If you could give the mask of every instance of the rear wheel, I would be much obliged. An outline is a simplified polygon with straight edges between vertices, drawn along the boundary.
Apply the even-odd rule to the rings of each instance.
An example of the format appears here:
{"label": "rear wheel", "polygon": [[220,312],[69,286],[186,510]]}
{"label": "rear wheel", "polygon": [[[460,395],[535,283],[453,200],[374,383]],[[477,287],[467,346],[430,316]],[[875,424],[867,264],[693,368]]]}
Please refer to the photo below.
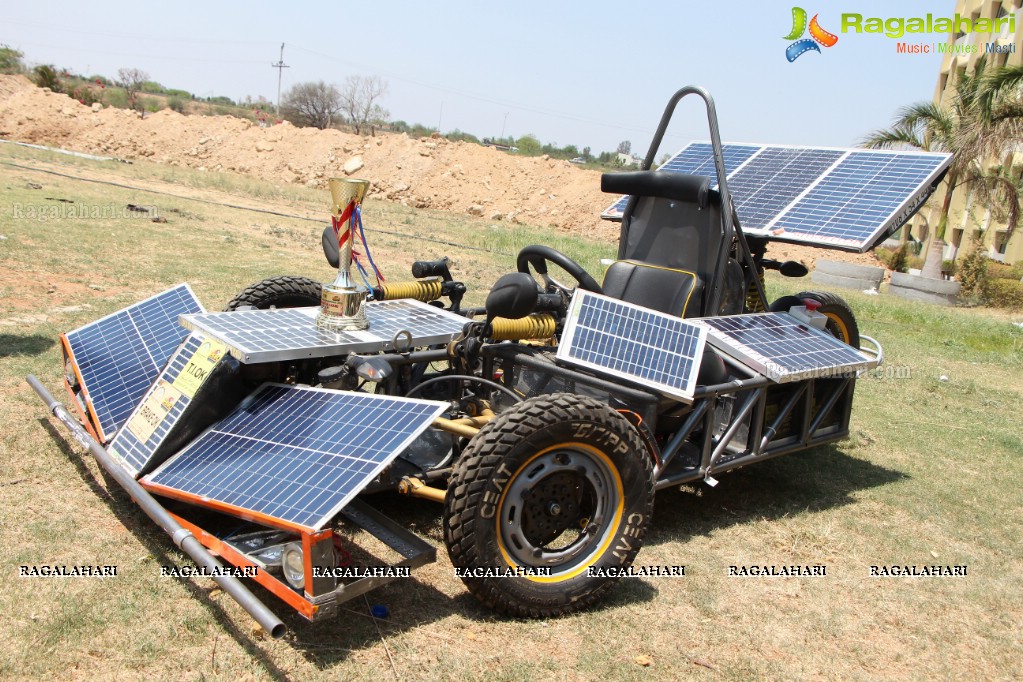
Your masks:
{"label": "rear wheel", "polygon": [[860,340],[858,326],[851,308],[840,296],[827,292],[803,292],[797,295],[807,307],[827,316],[827,330],[842,341],[855,348],[859,348]]}
{"label": "rear wheel", "polygon": [[481,430],[461,456],[449,484],[443,529],[449,556],[470,592],[497,612],[520,617],[549,617],[578,611],[596,602],[632,563],[640,547],[652,512],[654,492],[651,457],[634,427],[612,408],[595,400],[572,394],[552,394],[530,399],[511,407]]}
{"label": "rear wheel", "polygon": [[281,276],[262,280],[250,285],[227,304],[224,311],[234,311],[244,307],[252,307],[258,309],[303,307],[320,305],[322,284],[311,279],[299,276]]}

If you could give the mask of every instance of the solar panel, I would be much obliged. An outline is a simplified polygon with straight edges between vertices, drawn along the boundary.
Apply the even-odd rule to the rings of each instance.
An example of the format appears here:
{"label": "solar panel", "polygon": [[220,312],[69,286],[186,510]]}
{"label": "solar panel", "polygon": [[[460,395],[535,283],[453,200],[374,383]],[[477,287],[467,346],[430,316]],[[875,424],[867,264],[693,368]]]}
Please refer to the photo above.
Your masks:
{"label": "solar panel", "polygon": [[741,315],[698,319],[693,322],[707,326],[711,344],[778,383],[853,373],[875,366],[877,362],[827,332],[805,324],[788,313],[758,313]]}
{"label": "solar panel", "polygon": [[568,363],[590,368],[599,372],[630,380],[687,402],[692,401],[698,372],[706,340],[706,329],[676,317],[582,290],[576,290],[568,312],[566,324],[557,353],[558,358]]}
{"label": "solar panel", "polygon": [[[931,187],[951,161],[951,155],[921,152],[767,145],[725,144],[722,148],[729,188],[743,229],[747,234],[764,236],[772,239],[865,252],[906,222],[932,191]],[[717,180],[711,144],[693,141],[662,166],[659,170],[702,175]],[[601,214],[606,219],[621,219],[628,200],[624,196]]]}
{"label": "solar panel", "polygon": [[109,445],[108,450],[134,477],[151,466],[159,448],[166,440],[192,401],[199,388],[213,373],[214,368],[223,361],[226,348],[217,341],[208,339],[198,332],[192,332],[182,343],[170,358],[162,371]]}
{"label": "solar panel", "polygon": [[100,319],[64,335],[65,347],[80,376],[85,402],[98,423],[100,440],[106,442],[120,428],[187,333],[177,322],[180,314],[202,312],[203,308],[187,284],[181,284],[134,305]]}
{"label": "solar panel", "polygon": [[411,335],[410,344],[416,346],[446,343],[459,334],[468,319],[416,300],[403,299],[366,303],[366,312],[370,325],[368,330],[333,333],[320,330],[314,323],[320,307],[207,313],[181,316],[181,324],[189,329],[202,331],[224,342],[233,356],[246,364],[291,359],[323,357],[351,352],[370,352],[394,349],[396,336],[400,347],[406,342],[405,332]]}
{"label": "solar panel", "polygon": [[322,528],[446,409],[447,404],[431,401],[265,383],[224,419],[209,428],[188,446],[141,480],[148,489],[159,494],[220,509],[254,521],[311,532]]}

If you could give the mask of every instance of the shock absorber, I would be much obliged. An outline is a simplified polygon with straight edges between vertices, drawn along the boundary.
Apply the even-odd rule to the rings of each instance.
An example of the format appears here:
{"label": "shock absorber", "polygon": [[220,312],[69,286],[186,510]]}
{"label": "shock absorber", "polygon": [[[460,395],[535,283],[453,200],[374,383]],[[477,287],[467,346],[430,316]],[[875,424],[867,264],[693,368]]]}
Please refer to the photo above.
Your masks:
{"label": "shock absorber", "polygon": [[374,290],[376,300],[392,300],[409,298],[424,302],[434,301],[442,296],[443,282],[441,276],[434,276],[408,282],[384,283]]}
{"label": "shock absorber", "polygon": [[[759,296],[756,284],[752,279],[747,289],[746,300],[746,308],[747,312],[755,313],[760,312],[765,312],[765,310]],[[757,272],[761,287],[765,287],[765,269],[758,265]]]}
{"label": "shock absorber", "polygon": [[556,320],[553,315],[546,313],[535,313],[519,319],[494,318],[491,323],[491,330],[490,338],[495,341],[530,339],[545,339],[554,335],[556,328]]}

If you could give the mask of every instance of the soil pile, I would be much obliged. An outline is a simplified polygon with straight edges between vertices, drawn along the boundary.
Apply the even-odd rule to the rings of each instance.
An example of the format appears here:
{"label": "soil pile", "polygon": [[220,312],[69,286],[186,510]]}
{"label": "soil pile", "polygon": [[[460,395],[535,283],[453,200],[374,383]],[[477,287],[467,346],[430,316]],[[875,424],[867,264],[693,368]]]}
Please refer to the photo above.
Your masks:
{"label": "soil pile", "polygon": [[[371,181],[370,196],[411,206],[470,214],[489,220],[544,226],[609,240],[617,239],[618,225],[600,220],[598,214],[616,198],[599,192],[599,173],[546,157],[520,157],[480,145],[437,138],[412,139],[406,135],[387,134],[366,138],[338,131],[297,128],[288,123],[264,128],[248,120],[225,116],[183,115],[168,109],[141,118],[137,112],[83,105],[67,96],[38,88],[23,76],[0,76],[0,138],[67,148],[71,150],[126,159],[139,159],[206,170],[242,173],[273,181],[325,187],[328,178],[349,175]],[[786,245],[771,245],[772,257],[801,259],[809,265],[818,257],[875,265],[878,261],[871,255],[846,254]]]}

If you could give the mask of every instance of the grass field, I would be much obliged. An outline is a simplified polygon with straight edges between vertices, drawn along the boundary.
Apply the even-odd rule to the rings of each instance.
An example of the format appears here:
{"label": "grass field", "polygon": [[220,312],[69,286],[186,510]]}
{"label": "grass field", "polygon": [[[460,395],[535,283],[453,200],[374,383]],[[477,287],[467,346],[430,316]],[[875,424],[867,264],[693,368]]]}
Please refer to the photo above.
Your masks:
{"label": "grass field", "polygon": [[[685,578],[624,580],[595,610],[557,620],[531,621],[497,618],[469,597],[442,549],[439,509],[428,502],[382,497],[375,504],[440,547],[438,562],[343,607],[338,621],[309,625],[257,588],[291,629],[285,640],[272,641],[209,579],[160,578],[159,566],[189,563],[46,412],[23,378],[33,372],[59,397],[61,372],[58,335],[184,280],[209,309],[216,310],[247,284],[279,273],[331,278],[318,246],[328,202],[328,193],[155,165],[102,163],[0,144],[0,548],[0,611],[9,623],[0,644],[0,677],[12,679],[485,679],[489,680],[692,679],[1014,679],[1023,659],[1023,551],[1023,333],[1005,313],[928,307],[882,296],[843,293],[857,313],[861,330],[884,343],[888,362],[858,382],[851,436],[847,441],[770,461],[723,477],[717,488],[693,487],[659,493],[653,525],[637,564],[686,564]],[[402,279],[413,259],[449,255],[478,304],[495,277],[514,269],[514,254],[526,243],[547,243],[575,257],[594,273],[614,247],[553,233],[369,201],[364,214],[377,259],[394,279]],[[28,564],[113,564],[117,578],[19,579],[17,567]],[[826,578],[727,578],[730,564],[827,564]],[[952,578],[871,578],[868,567],[881,564],[967,565],[967,576]],[[128,203],[154,206],[166,224],[118,212]],[[809,283],[769,279],[772,296],[808,288]],[[392,616],[378,622],[369,615],[369,603],[387,604]],[[118,217],[70,218],[83,212],[117,212]]]}

